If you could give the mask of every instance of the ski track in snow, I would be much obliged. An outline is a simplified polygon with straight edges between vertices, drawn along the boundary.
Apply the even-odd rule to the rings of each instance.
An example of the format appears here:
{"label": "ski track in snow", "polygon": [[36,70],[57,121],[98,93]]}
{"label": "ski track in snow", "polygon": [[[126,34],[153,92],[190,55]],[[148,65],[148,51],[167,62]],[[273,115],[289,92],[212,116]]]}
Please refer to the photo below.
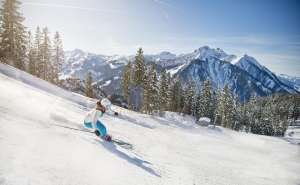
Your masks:
{"label": "ski track in snow", "polygon": [[[195,119],[188,116],[182,117],[175,113],[168,112],[163,118],[138,113],[123,109],[120,115],[116,117],[110,112],[100,119],[106,126],[108,131],[114,137],[133,144],[134,150],[127,150],[101,139],[90,133],[58,127],[49,124],[56,124],[75,128],[84,129],[83,118],[95,100],[64,91],[64,96],[60,96],[61,90],[25,73],[18,73],[16,69],[0,64],[0,165],[0,185],[18,184],[22,185],[27,184],[33,185],[38,184],[92,184],[161,184],[165,185],[182,184],[282,184],[300,184],[300,132],[298,127],[290,127],[285,138],[277,138],[237,132],[219,127],[215,130],[210,130],[195,124]],[[120,112],[120,107],[112,106],[113,110]],[[43,87],[51,86],[52,90],[48,92],[47,88],[39,89]],[[72,98],[78,96],[83,99]],[[14,76],[19,78],[12,78],[8,76]],[[4,70],[6,75],[1,74]]]}

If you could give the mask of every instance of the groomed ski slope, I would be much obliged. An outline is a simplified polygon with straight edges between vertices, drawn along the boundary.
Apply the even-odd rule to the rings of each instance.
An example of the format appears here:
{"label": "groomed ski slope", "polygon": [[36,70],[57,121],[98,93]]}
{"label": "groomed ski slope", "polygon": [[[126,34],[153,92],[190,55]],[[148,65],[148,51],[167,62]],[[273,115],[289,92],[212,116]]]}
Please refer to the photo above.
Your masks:
{"label": "groomed ski slope", "polygon": [[130,151],[104,141],[90,133],[53,126],[51,123],[75,128],[84,129],[82,123],[84,115],[92,106],[94,100],[66,91],[11,67],[0,64],[0,185],[41,185],[59,185],[70,184],[74,185],[117,184],[161,184],[165,185],[184,184],[238,184],[245,185],[262,184],[266,185],[271,184],[291,185],[300,183],[300,145],[299,134],[298,128],[293,128],[293,134],[288,133],[286,138],[279,138],[255,135],[238,132],[218,127],[213,130],[196,125],[194,118],[187,116],[181,117],[175,113],[169,113],[163,118],[132,112],[115,106],[111,107],[116,111],[121,112],[118,117],[108,113],[101,120],[106,126],[110,134],[117,138],[133,144],[135,149]]}

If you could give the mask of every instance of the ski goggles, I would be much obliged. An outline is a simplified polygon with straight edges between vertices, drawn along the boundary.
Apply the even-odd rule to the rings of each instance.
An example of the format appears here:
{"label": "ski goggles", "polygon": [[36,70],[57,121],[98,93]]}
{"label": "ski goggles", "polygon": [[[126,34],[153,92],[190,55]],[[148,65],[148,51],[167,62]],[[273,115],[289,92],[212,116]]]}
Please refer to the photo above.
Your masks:
{"label": "ski goggles", "polygon": [[111,107],[111,105],[106,105],[105,107],[106,109],[110,109]]}

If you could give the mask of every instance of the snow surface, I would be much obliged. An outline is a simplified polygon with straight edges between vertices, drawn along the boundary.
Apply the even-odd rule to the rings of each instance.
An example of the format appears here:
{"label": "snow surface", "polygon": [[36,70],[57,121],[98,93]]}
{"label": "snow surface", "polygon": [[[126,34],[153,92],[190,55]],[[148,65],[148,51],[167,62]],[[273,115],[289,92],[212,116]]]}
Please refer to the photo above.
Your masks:
{"label": "snow surface", "polygon": [[211,122],[210,118],[204,117],[203,117],[198,120],[201,121]]}
{"label": "snow surface", "polygon": [[162,118],[129,111],[113,105],[112,109],[121,113],[118,117],[108,113],[100,119],[106,126],[108,131],[114,137],[134,144],[134,150],[127,150],[108,142],[102,140],[93,134],[86,132],[58,127],[50,124],[55,124],[74,128],[85,129],[82,124],[84,116],[96,100],[92,100],[76,94],[68,92],[39,79],[11,67],[0,64],[0,183],[4,185],[76,184],[152,184],[241,184],[300,184],[300,140],[298,127],[291,127],[287,133],[287,137],[278,138],[237,132],[219,127],[212,131],[211,126],[205,128],[195,124],[195,118],[187,116],[182,117],[175,113],[169,112]]}

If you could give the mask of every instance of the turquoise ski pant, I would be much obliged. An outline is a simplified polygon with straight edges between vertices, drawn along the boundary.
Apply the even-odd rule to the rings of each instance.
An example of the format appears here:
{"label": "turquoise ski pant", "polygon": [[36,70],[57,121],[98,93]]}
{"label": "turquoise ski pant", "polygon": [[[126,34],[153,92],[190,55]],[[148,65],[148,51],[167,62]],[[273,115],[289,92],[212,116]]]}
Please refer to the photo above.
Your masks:
{"label": "turquoise ski pant", "polygon": [[[97,128],[100,132],[100,136],[102,137],[106,136],[106,127],[98,120],[97,119],[96,126]],[[88,123],[84,122],[85,127],[92,129],[93,129],[92,123],[90,122]]]}

